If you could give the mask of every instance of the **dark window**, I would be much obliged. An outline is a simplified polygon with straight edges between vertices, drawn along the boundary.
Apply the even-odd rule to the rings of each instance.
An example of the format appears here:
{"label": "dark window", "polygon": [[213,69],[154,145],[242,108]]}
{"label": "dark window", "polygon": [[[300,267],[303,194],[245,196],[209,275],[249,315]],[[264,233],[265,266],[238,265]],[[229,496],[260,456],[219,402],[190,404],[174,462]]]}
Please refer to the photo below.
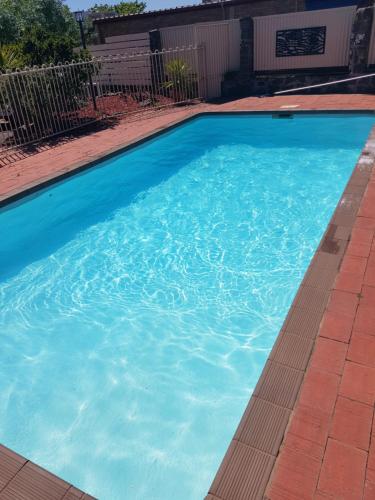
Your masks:
{"label": "dark window", "polygon": [[296,29],[281,30],[276,32],[276,57],[303,56],[324,54],[325,50],[326,30],[325,25],[320,27],[316,27]]}

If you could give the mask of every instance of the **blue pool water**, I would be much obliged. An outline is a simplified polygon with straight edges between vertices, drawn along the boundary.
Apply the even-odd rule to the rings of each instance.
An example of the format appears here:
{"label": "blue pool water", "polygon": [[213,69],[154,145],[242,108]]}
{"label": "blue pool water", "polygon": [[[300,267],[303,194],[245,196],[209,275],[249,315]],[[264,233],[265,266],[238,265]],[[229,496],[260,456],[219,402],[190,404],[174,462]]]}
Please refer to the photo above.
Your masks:
{"label": "blue pool water", "polygon": [[306,268],[337,203],[374,121],[371,116],[319,115],[280,120],[267,116],[212,116],[200,118],[0,211],[0,441],[101,499],[160,500],[196,500],[204,496],[234,432]]}

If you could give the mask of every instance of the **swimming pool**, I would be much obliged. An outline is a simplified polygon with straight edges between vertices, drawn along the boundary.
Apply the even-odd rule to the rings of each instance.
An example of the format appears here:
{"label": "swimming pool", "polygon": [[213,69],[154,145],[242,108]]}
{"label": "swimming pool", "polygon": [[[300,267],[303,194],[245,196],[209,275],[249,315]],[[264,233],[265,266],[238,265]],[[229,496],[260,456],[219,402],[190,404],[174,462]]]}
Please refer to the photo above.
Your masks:
{"label": "swimming pool", "polygon": [[99,498],[118,499],[196,499],[204,496],[233,434],[310,259],[341,194],[374,119],[364,115],[303,115],[281,121],[269,115],[257,115],[200,117],[138,147],[5,208],[0,213],[0,382],[0,441]]}

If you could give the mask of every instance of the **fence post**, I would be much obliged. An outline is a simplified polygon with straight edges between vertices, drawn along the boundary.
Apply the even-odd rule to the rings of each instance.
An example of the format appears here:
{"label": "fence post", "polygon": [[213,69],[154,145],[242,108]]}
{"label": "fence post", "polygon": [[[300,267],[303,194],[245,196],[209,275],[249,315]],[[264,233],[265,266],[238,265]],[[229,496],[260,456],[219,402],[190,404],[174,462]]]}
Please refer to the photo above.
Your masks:
{"label": "fence post", "polygon": [[234,86],[236,94],[241,95],[248,95],[251,91],[253,85],[254,75],[254,22],[252,17],[240,18],[240,70],[232,82],[230,80],[226,82],[229,90],[233,86]]}
{"label": "fence post", "polygon": [[[151,76],[152,88],[154,89],[154,93],[156,93],[155,90],[159,91],[160,84],[164,82],[164,63],[162,54],[158,55],[156,54],[150,56],[151,62]],[[152,54],[156,52],[161,52],[163,47],[162,48],[161,34],[159,30],[157,29],[149,31],[150,49]]]}
{"label": "fence post", "polygon": [[374,0],[361,0],[357,6],[350,39],[350,58],[349,63],[350,73],[354,75],[365,73],[368,67],[368,57],[371,40],[372,29],[374,14]]}
{"label": "fence post", "polygon": [[207,99],[208,95],[207,80],[207,76],[206,53],[206,48],[204,44],[199,44],[195,49],[197,74],[198,78],[198,90],[199,98]]}
{"label": "fence post", "polygon": [[254,69],[254,25],[252,17],[240,18],[241,43],[240,46],[240,70],[241,74],[248,76],[253,73]]}

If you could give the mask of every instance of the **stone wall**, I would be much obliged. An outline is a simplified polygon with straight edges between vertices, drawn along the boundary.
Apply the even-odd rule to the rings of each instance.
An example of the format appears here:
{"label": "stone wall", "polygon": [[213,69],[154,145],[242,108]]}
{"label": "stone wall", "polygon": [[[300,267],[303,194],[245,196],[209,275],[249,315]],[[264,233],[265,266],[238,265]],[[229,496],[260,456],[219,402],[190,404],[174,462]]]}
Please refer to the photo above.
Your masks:
{"label": "stone wall", "polygon": [[99,19],[94,21],[95,28],[102,44],[105,38],[111,36],[147,32],[156,29],[167,27],[184,25],[205,22],[220,21],[224,19],[234,19],[251,16],[250,17],[300,11],[305,10],[305,0],[232,0],[226,2],[222,5],[218,3],[176,8],[130,16],[116,17],[105,19]]}
{"label": "stone wall", "polygon": [[[278,74],[255,75],[249,80],[242,79],[239,74],[235,75],[230,75],[223,81],[222,88],[222,93],[223,97],[243,97],[252,95],[257,96],[269,96],[278,91],[293,89],[349,78],[350,74],[341,72],[328,74],[324,72],[315,71],[310,73],[297,73],[293,72]],[[302,91],[296,91],[295,93],[315,94],[338,93],[375,93],[375,77],[370,77],[365,79],[351,81],[323,87],[309,89]]]}
{"label": "stone wall", "polygon": [[358,5],[352,31],[351,38],[350,61],[350,70],[353,75],[360,74],[367,71],[367,63],[374,13],[374,7],[371,0],[364,0]]}

